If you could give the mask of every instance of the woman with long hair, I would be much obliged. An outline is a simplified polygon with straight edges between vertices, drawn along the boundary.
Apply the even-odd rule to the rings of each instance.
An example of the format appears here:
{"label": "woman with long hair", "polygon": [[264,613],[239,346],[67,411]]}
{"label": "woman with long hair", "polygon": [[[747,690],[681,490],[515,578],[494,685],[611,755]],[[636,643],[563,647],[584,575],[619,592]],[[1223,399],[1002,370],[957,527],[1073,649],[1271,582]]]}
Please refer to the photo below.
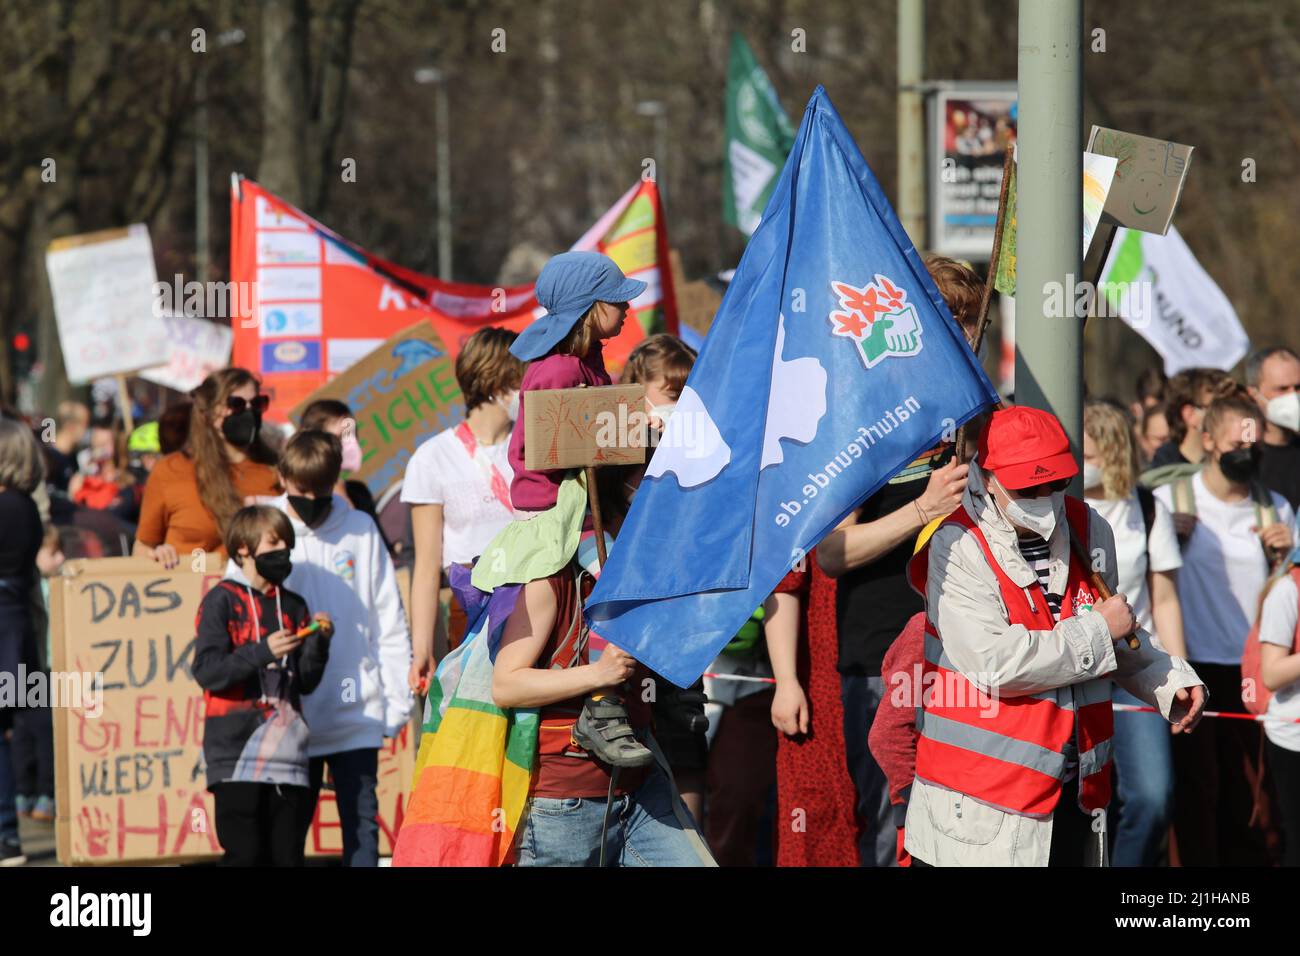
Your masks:
{"label": "woman with long hair", "polygon": [[[1115,591],[1128,597],[1138,624],[1156,637],[1171,656],[1186,658],[1177,576],[1182,560],[1171,514],[1151,492],[1137,484],[1139,466],[1131,419],[1125,409],[1109,401],[1089,400],[1084,408],[1083,479],[1085,502],[1111,525],[1114,533],[1119,587]],[[1114,718],[1114,760],[1118,778],[1115,805],[1119,816],[1111,862],[1116,866],[1156,866],[1160,861],[1162,843],[1171,818],[1174,782],[1170,740],[1171,730],[1156,714],[1115,712]],[[1113,694],[1115,703],[1140,704],[1139,700],[1117,686]]]}
{"label": "woman with long hair", "polygon": [[225,530],[231,518],[243,505],[280,494],[274,455],[260,438],[262,416],[269,404],[267,396],[261,394],[257,378],[242,368],[225,368],[208,376],[190,395],[193,403],[188,434],[184,447],[158,461],[146,484],[133,554],[152,558],[169,569],[179,563],[181,552],[222,551]]}

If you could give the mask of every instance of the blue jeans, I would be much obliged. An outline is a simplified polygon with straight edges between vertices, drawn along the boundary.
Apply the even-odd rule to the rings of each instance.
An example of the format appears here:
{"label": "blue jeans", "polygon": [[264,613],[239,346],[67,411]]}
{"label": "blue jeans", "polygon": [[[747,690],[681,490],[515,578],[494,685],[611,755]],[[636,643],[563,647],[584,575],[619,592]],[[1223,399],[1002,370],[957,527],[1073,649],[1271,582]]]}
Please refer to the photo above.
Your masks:
{"label": "blue jeans", "polygon": [[[1159,866],[1161,843],[1171,822],[1174,783],[1169,723],[1158,714],[1117,712],[1114,716],[1114,764],[1118,780],[1111,814],[1118,817],[1117,825],[1112,826],[1114,843],[1111,853],[1111,865],[1118,867]],[[1142,705],[1141,701],[1116,686],[1113,696],[1114,703]]]}
{"label": "blue jeans", "polygon": [[[329,764],[332,775],[343,846],[343,865],[350,867],[378,867],[378,819],[377,776],[378,750],[366,748],[311,758],[309,762],[309,781],[312,792],[310,806],[313,813],[322,784],[325,763]],[[307,822],[309,828],[311,818],[309,814]]]}
{"label": "blue jeans", "polygon": [[855,787],[855,815],[858,827],[857,843],[860,867],[888,867],[897,865],[897,831],[889,799],[887,778],[868,748],[868,735],[885,692],[884,680],[881,676],[872,677],[862,674],[841,674],[841,685],[847,766]]}
{"label": "blue jeans", "polygon": [[[662,769],[654,767],[646,781],[633,793],[616,796],[610,811],[605,858],[607,866],[646,867],[694,867],[711,865],[697,826],[684,806],[678,806],[694,828],[693,834],[684,830],[674,810],[674,802],[679,800]],[[560,867],[598,866],[600,856],[600,839],[606,806],[605,798],[553,798],[535,797],[530,800],[527,821],[518,846],[517,866]]]}

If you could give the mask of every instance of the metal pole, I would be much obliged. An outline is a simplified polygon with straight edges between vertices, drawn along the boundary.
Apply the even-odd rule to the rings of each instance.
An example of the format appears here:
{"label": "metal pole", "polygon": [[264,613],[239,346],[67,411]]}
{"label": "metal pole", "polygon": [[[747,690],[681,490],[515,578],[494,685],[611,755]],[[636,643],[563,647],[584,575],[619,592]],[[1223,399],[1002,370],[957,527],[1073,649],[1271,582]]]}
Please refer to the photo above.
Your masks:
{"label": "metal pole", "polygon": [[450,137],[448,96],[446,86],[446,77],[444,73],[435,83],[436,98],[437,172],[438,187],[437,196],[439,275],[445,281],[452,281],[452,245]]}
{"label": "metal pole", "polygon": [[898,211],[901,223],[916,246],[923,249],[926,243],[927,209],[923,98],[919,85],[923,82],[925,43],[925,0],[898,0],[898,33],[897,153]]}
{"label": "metal pole", "polygon": [[[1019,10],[1018,238],[1016,324],[1016,403],[1049,410],[1061,420],[1077,458],[1081,451],[1083,378],[1082,319],[1076,316],[1077,284],[1082,282],[1082,0],[1021,0]],[[1078,493],[1082,482],[1076,477],[1071,492]]]}
{"label": "metal pole", "polygon": [[640,101],[636,106],[637,115],[649,117],[653,124],[652,133],[653,141],[652,145],[656,184],[658,188],[661,204],[665,204],[665,191],[666,187],[665,166],[667,143],[667,132],[666,105],[663,101],[656,100]]}
{"label": "metal pole", "polygon": [[[207,75],[206,61],[201,61],[196,78],[195,151],[195,239],[197,280],[206,288],[210,258],[209,231],[209,160],[208,137]],[[178,305],[177,312],[184,311]]]}

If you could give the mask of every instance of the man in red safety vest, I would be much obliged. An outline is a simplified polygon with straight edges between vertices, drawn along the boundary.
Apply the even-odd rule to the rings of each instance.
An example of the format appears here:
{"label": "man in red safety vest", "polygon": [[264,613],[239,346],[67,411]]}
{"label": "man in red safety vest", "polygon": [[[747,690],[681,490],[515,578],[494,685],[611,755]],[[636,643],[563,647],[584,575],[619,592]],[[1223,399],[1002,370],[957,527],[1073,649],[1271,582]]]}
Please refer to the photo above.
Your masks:
{"label": "man in red safety vest", "polygon": [[[1063,494],[1078,467],[1061,424],[1049,413],[1026,406],[996,410],[983,430],[961,504],[942,524],[909,565],[909,581],[926,599],[925,654],[918,686],[916,775],[906,817],[905,847],[919,865],[1105,865],[1106,807],[1111,797],[1112,685],[1114,681],[1188,731],[1198,721],[1206,700],[1205,687],[1185,660],[1170,657],[1141,629],[1136,650],[1123,640],[1135,630],[1135,616],[1123,594],[1102,601],[1090,577],[1094,569],[1113,592],[1117,577],[1113,529],[1081,500]],[[1073,535],[1091,558],[1091,569],[1071,549]]]}

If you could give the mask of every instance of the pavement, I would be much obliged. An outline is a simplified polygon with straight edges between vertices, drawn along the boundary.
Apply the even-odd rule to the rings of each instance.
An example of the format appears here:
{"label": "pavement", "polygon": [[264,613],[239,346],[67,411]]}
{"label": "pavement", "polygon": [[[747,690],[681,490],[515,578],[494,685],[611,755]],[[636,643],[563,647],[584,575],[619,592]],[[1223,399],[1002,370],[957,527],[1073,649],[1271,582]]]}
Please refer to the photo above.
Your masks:
{"label": "pavement", "polygon": [[19,825],[21,846],[28,859],[27,866],[59,866],[56,855],[55,829],[53,823],[38,823],[25,818],[20,818]]}
{"label": "pavement", "polygon": [[[56,867],[61,865],[57,859],[55,829],[52,823],[38,823],[26,818],[20,818],[19,825],[21,845],[27,858],[26,866]],[[312,867],[341,867],[341,860],[337,857],[324,857],[322,858],[309,858],[304,865]],[[391,858],[381,858],[379,866],[391,866]],[[214,863],[203,863],[194,865],[203,866],[210,866]]]}

